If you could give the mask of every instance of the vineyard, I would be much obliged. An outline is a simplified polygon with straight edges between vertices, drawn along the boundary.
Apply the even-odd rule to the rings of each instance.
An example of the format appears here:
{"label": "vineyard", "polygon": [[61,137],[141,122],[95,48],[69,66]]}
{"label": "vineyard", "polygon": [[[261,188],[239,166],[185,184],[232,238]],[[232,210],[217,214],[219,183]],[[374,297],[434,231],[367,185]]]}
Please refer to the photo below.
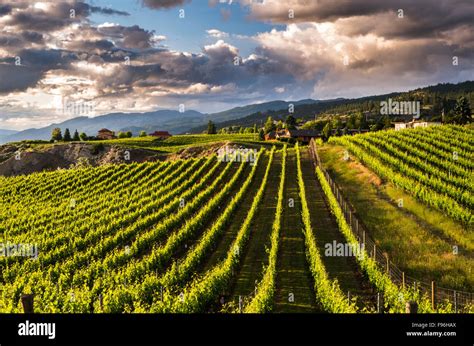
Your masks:
{"label": "vineyard", "polygon": [[[377,260],[377,253],[360,247],[361,241],[340,199],[339,193],[320,164],[316,146],[260,148],[256,157],[244,156],[237,160],[222,160],[215,155],[199,158],[69,169],[6,178],[0,176],[0,239],[5,256],[0,256],[0,312],[23,312],[22,295],[34,295],[34,311],[42,313],[130,313],[135,312],[172,313],[224,312],[239,313],[289,312],[325,312],[344,313],[405,312],[407,302],[417,302],[419,312],[451,312],[472,309],[472,298],[456,301],[455,307],[451,299],[438,299],[435,305],[429,295],[418,287],[396,281]],[[474,137],[471,130],[458,127],[444,127],[394,133],[388,132],[337,138],[331,142],[344,147],[380,176],[468,228],[473,224],[473,183],[472,178]],[[330,256],[325,251],[332,241],[350,245],[356,256]],[[454,234],[460,244],[472,245],[472,228],[468,233]]]}

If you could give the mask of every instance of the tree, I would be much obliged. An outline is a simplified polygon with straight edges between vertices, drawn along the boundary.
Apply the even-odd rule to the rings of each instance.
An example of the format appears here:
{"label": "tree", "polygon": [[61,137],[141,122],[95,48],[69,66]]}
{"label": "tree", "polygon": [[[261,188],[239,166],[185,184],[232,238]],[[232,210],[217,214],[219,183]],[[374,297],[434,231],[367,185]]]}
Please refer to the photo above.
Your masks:
{"label": "tree", "polygon": [[391,122],[389,116],[385,116],[383,122],[383,129],[387,129],[391,128]]}
{"label": "tree", "polygon": [[254,124],[253,129],[253,133],[257,133],[258,132],[257,125],[258,124]]}
{"label": "tree", "polygon": [[79,136],[80,138],[80,140],[85,141],[89,138],[87,137],[86,133],[82,132]]}
{"label": "tree", "polygon": [[59,128],[55,128],[52,130],[52,134],[51,139],[53,141],[60,141],[64,138],[62,136],[61,129]]}
{"label": "tree", "polygon": [[131,131],[127,131],[126,134],[126,138],[132,138],[133,137],[133,133]]}
{"label": "tree", "polygon": [[279,120],[276,125],[276,130],[280,131],[281,130],[284,128],[284,125],[282,121],[280,120]]}
{"label": "tree", "polygon": [[466,124],[471,122],[472,121],[470,105],[469,102],[466,97],[462,96],[457,99],[456,105],[454,109],[454,122],[458,124]]}
{"label": "tree", "polygon": [[265,136],[264,132],[264,131],[265,130],[261,129],[259,131],[259,140],[262,141],[264,140],[264,134]]}
{"label": "tree", "polygon": [[331,136],[331,125],[329,121],[324,127],[322,131],[323,138],[326,140]]}
{"label": "tree", "polygon": [[348,120],[346,124],[346,129],[355,129],[356,127],[356,115],[352,113],[351,113]]}
{"label": "tree", "polygon": [[296,120],[292,115],[288,115],[286,119],[286,128],[290,130],[295,129],[296,129]]}
{"label": "tree", "polygon": [[66,141],[70,141],[72,140],[70,132],[68,128],[66,128],[64,135],[64,136],[63,140]]}
{"label": "tree", "polygon": [[139,137],[146,137],[147,135],[146,131],[140,131]]}
{"label": "tree", "polygon": [[208,135],[215,134],[217,133],[215,124],[210,120],[209,119],[208,125],[208,129],[207,131]]}
{"label": "tree", "polygon": [[125,132],[120,131],[118,134],[118,138],[123,139],[123,138],[127,138],[127,133]]}
{"label": "tree", "polygon": [[267,134],[273,131],[275,131],[276,127],[271,116],[269,116],[266,121],[265,124],[264,129],[264,133]]}
{"label": "tree", "polygon": [[78,132],[77,129],[76,129],[73,136],[73,141],[80,141],[80,137]]}

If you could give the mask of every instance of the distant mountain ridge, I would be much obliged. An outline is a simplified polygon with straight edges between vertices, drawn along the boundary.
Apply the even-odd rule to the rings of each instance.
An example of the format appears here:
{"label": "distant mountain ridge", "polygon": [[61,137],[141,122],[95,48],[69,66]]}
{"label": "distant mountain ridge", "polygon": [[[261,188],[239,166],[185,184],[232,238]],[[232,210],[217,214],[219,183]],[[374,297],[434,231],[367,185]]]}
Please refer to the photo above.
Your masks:
{"label": "distant mountain ridge", "polygon": [[201,126],[205,126],[209,120],[216,122],[228,121],[240,118],[258,111],[267,111],[276,110],[287,107],[291,103],[297,105],[314,103],[318,101],[308,99],[294,102],[280,101],[274,101],[240,107],[236,107],[226,111],[208,114],[204,114],[197,111],[191,110],[180,112],[172,110],[160,110],[152,112],[140,113],[111,113],[91,118],[83,116],[67,120],[63,122],[36,129],[29,129],[0,136],[0,144],[8,142],[13,142],[25,140],[49,140],[51,137],[51,133],[54,128],[60,128],[64,131],[67,127],[72,132],[77,129],[79,133],[84,132],[90,136],[96,135],[99,129],[104,128],[117,132],[122,131],[131,131],[134,135],[138,135],[142,131],[150,133],[156,130],[166,130],[173,134],[186,133],[191,129]]}

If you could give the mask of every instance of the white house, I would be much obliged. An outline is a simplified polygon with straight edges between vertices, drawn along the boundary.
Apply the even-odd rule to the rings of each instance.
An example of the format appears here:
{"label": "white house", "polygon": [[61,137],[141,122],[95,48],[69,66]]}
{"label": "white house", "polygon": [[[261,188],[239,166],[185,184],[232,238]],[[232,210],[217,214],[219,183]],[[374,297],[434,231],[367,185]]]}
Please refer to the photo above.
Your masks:
{"label": "white house", "polygon": [[394,123],[396,131],[404,129],[421,127],[436,126],[443,125],[439,122],[435,122],[417,121],[412,121],[407,123],[403,122],[396,122]]}

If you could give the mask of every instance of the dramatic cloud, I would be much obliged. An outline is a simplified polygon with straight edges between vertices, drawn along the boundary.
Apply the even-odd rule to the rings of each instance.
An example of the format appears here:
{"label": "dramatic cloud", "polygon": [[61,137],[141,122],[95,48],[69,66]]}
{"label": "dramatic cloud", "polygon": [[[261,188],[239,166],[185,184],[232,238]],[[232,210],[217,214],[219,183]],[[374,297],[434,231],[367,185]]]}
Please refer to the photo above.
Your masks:
{"label": "dramatic cloud", "polygon": [[140,0],[144,7],[145,6],[154,9],[166,9],[178,6],[181,6],[187,3],[191,2],[191,0]]}
{"label": "dramatic cloud", "polygon": [[[0,119],[18,127],[23,126],[30,113],[34,124],[48,123],[62,118],[54,110],[60,108],[64,99],[94,102],[97,114],[115,111],[147,111],[159,108],[175,108],[183,102],[188,109],[195,107],[199,110],[219,110],[235,105],[278,98],[283,99],[354,97],[407,89],[429,84],[472,79],[474,72],[474,2],[465,0],[339,0],[235,1],[231,4],[213,0],[208,1],[211,12],[230,23],[207,23],[201,30],[202,38],[190,52],[170,48],[168,40],[181,40],[171,33],[168,38],[163,35],[159,25],[143,28],[139,18],[128,18],[124,23],[121,17],[130,15],[126,11],[95,6],[85,1],[4,1],[0,1]],[[139,0],[140,11],[159,11],[190,4],[190,12],[196,2],[185,0]],[[242,15],[247,19],[273,24],[252,29],[231,30]],[[109,22],[95,22],[94,13],[113,16]],[[225,32],[215,28],[220,24],[225,25]],[[242,11],[241,16],[233,15],[236,10]]]}

